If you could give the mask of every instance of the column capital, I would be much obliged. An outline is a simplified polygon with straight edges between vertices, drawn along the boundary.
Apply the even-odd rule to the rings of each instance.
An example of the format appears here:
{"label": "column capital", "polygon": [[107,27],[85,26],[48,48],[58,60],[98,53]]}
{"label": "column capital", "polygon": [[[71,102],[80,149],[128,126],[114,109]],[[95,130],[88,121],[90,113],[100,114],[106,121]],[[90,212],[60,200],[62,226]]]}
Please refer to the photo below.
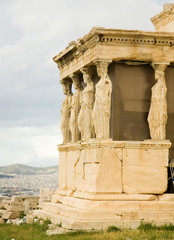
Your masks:
{"label": "column capital", "polygon": [[164,72],[167,67],[170,63],[171,62],[152,62],[151,64],[154,69],[154,70],[163,71]]}
{"label": "column capital", "polygon": [[98,58],[92,62],[95,64],[100,63],[108,63],[108,64],[112,62],[112,59],[106,59]]}
{"label": "column capital", "polygon": [[64,78],[60,79],[61,86],[62,85],[64,86],[67,85],[71,86],[72,84],[72,80],[69,78]]}
{"label": "column capital", "polygon": [[80,71],[83,75],[83,78],[87,78],[91,80],[92,76],[92,73],[89,67],[90,66],[86,66],[82,68],[81,67]]}
{"label": "column capital", "polygon": [[72,80],[73,81],[79,81],[79,75],[77,73],[73,73],[70,75],[69,76]]}
{"label": "column capital", "polygon": [[99,77],[106,76],[108,76],[108,68],[109,64],[113,61],[112,60],[102,59],[98,59],[94,61],[95,66],[96,64],[97,69],[97,73]]}

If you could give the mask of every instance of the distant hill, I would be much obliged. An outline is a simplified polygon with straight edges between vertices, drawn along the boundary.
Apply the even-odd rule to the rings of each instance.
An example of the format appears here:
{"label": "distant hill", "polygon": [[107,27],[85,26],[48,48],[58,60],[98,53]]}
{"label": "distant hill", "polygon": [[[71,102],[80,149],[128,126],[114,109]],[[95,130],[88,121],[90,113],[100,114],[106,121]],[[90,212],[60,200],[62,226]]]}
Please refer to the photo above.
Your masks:
{"label": "distant hill", "polygon": [[7,174],[22,174],[26,175],[39,174],[48,174],[57,173],[58,171],[58,166],[42,167],[33,167],[21,164],[14,164],[12,165],[0,167],[0,173]]}

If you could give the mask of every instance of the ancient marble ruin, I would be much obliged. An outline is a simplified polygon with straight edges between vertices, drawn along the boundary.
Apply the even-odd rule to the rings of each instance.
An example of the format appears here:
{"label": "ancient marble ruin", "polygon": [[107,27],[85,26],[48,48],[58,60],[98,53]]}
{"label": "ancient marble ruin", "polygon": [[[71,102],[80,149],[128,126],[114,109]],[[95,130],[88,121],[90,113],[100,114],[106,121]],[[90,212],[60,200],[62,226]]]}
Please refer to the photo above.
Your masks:
{"label": "ancient marble ruin", "polygon": [[59,154],[59,189],[53,193],[50,202],[40,201],[40,210],[34,210],[29,217],[37,216],[50,219],[55,224],[61,224],[64,229],[105,229],[109,226],[114,225],[121,227],[134,228],[138,227],[142,219],[146,221],[152,221],[158,224],[169,223],[174,224],[174,194],[166,193],[168,186],[168,176],[167,169],[169,162],[169,157],[174,159],[174,61],[174,4],[165,4],[163,11],[151,19],[155,27],[155,32],[131,30],[107,29],[100,27],[95,27],[84,37],[70,43],[66,49],[54,57],[54,61],[58,66],[60,73],[60,80],[65,96],[62,106],[61,115],[61,128],[64,142],[58,146]]}

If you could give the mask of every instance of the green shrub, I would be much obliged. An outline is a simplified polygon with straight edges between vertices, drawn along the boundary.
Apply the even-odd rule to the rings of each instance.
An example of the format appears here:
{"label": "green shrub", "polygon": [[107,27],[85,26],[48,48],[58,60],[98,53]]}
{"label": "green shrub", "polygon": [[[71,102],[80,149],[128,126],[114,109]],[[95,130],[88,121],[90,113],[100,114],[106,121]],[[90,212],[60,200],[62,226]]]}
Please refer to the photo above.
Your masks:
{"label": "green shrub", "polygon": [[110,226],[107,228],[107,232],[116,232],[121,231],[121,229],[115,226]]}
{"label": "green shrub", "polygon": [[7,210],[3,205],[0,209],[5,210]]}
{"label": "green shrub", "polygon": [[44,219],[43,224],[40,225],[40,228],[44,231],[48,230],[49,227],[47,226],[52,223],[51,222],[48,218],[47,220],[45,220]]}
{"label": "green shrub", "polygon": [[149,230],[156,229],[157,226],[151,222],[147,222],[141,221],[140,226],[137,228],[140,230],[146,231]]}
{"label": "green shrub", "polygon": [[143,220],[138,228],[140,230],[146,231],[151,230],[159,230],[170,231],[174,231],[174,225],[170,224],[166,224],[159,226],[158,226],[152,222],[145,222]]}
{"label": "green shrub", "polygon": [[21,219],[26,216],[24,213],[24,211],[20,211],[20,217]]}
{"label": "green shrub", "polygon": [[62,227],[62,223],[61,221],[59,224],[56,225],[61,228]]}

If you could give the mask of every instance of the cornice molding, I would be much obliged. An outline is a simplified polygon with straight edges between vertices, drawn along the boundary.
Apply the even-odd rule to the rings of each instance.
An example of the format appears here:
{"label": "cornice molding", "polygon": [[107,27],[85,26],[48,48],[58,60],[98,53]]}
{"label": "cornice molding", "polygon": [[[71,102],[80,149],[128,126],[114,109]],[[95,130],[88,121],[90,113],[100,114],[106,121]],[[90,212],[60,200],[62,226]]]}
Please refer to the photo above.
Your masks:
{"label": "cornice molding", "polygon": [[108,45],[117,46],[134,46],[155,47],[159,48],[165,46],[171,47],[174,46],[174,33],[168,33],[150,32],[131,30],[106,29],[104,28],[96,28],[94,27],[89,33],[82,38],[77,40],[76,42],[71,42],[65,50],[61,52],[52,59],[57,63],[60,70],[67,64],[71,63],[75,59],[83,56],[86,51],[92,49],[95,45],[102,46]]}
{"label": "cornice molding", "polygon": [[149,149],[147,148],[154,149],[168,149],[171,147],[171,143],[169,140],[159,141],[148,140],[140,141],[112,141],[112,139],[105,140],[91,139],[88,141],[80,141],[76,143],[60,144],[58,147],[59,152],[79,151],[86,149],[103,148],[109,147],[110,148],[117,148],[136,149]]}

